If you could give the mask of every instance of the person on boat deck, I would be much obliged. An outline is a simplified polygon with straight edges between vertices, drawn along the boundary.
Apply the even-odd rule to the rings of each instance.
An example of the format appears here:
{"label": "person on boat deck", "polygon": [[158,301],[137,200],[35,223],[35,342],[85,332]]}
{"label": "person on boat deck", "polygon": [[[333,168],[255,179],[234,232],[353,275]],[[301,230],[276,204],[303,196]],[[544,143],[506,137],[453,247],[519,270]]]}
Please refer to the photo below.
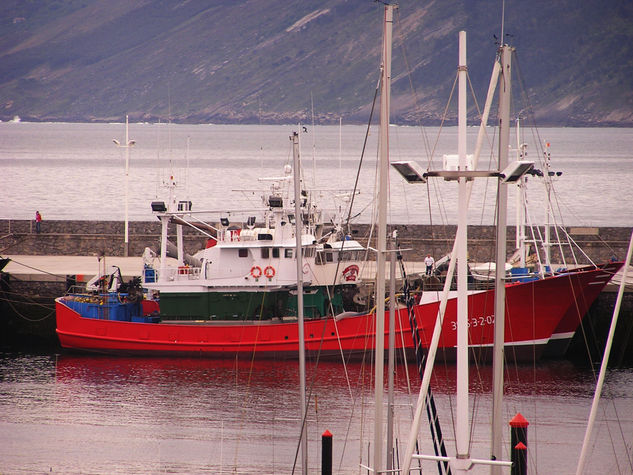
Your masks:
{"label": "person on boat deck", "polygon": [[429,254],[427,254],[426,259],[425,257],[424,262],[426,266],[426,275],[430,276],[432,273],[434,265],[435,262],[433,257]]}
{"label": "person on boat deck", "polygon": [[39,234],[41,230],[41,225],[42,217],[38,210],[37,212],[36,210],[35,217],[36,229],[36,233],[38,233]]}

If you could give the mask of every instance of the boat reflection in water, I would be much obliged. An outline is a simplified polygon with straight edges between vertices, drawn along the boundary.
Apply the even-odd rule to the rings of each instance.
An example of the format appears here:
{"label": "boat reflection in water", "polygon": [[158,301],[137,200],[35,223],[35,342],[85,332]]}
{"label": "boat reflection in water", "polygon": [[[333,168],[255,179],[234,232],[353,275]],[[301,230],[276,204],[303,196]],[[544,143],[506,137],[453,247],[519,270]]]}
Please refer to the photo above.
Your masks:
{"label": "boat reflection in water", "polygon": [[[15,382],[6,389],[4,424],[19,426],[10,454],[2,454],[6,471],[19,465],[17,454],[27,445],[40,447],[33,455],[34,467],[50,466],[57,472],[88,471],[116,473],[196,472],[291,473],[298,439],[296,397],[298,378],[298,361],[119,357],[61,355],[54,364],[54,369],[27,382]],[[519,410],[529,421],[530,450],[540,473],[564,473],[578,455],[594,387],[593,373],[562,361],[538,365],[512,366],[507,369],[505,413],[509,421]],[[334,434],[334,468],[337,473],[358,473],[358,461],[367,454],[358,437],[364,427],[373,423],[373,406],[365,404],[372,396],[370,359],[347,364],[348,382],[341,362],[307,362],[308,391],[311,395],[308,418],[310,468],[316,472],[320,467],[320,436],[326,429]],[[618,433],[633,434],[633,370],[612,371],[607,383],[614,397],[605,404],[605,416],[599,423],[599,434],[613,424],[614,413],[620,416]],[[472,367],[470,376],[475,410],[474,414],[473,455],[485,451],[489,436],[486,424],[490,417],[491,366]],[[438,365],[432,385],[439,410],[448,412],[454,403],[455,365]],[[406,422],[395,429],[400,442],[407,435],[410,406],[418,395],[408,396],[405,365],[396,365],[396,419]],[[598,439],[589,470],[623,464],[627,447],[609,448]],[[33,400],[27,400],[19,388],[25,384],[32,386]],[[423,432],[420,441],[422,450],[431,450],[430,442]],[[415,365],[407,366],[408,374],[416,375]],[[452,432],[446,432],[448,444],[452,444]]]}

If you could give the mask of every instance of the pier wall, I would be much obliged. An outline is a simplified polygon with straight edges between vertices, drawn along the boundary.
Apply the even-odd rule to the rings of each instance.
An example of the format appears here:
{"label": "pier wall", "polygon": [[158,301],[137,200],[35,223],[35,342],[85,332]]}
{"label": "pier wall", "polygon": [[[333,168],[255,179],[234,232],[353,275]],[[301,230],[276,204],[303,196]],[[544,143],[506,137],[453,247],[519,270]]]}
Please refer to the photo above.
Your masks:
{"label": "pier wall", "polygon": [[[36,234],[33,220],[0,220],[0,254],[27,255],[97,255],[122,256],[124,252],[124,223],[120,221],[80,221],[52,220],[43,222],[41,234]],[[577,243],[582,252],[577,249],[572,250],[578,263],[604,262],[614,258],[621,260],[625,258],[631,231],[631,227],[566,227],[565,231],[573,241]],[[457,226],[395,225],[390,227],[389,234],[396,228],[406,260],[421,261],[428,252],[437,259],[451,251]],[[494,261],[494,254],[496,230],[493,226],[473,226],[468,227],[468,259],[473,262]],[[158,252],[161,229],[160,222],[156,221],[139,222],[133,221],[129,223],[129,256],[140,256],[147,246]],[[185,252],[194,253],[204,247],[207,238],[186,226],[183,230]],[[353,236],[365,245],[370,239],[371,225],[361,224],[352,226]],[[508,259],[515,250],[515,228],[511,226],[507,231]],[[560,251],[557,246],[552,246],[552,262],[561,262]],[[563,250],[566,262],[574,262],[571,248],[567,245]],[[170,239],[175,242],[175,225],[170,225]],[[543,236],[543,228],[534,231],[537,236]],[[552,227],[552,242],[557,239]],[[370,245],[376,247],[372,237]],[[560,241],[564,238],[559,230]]]}

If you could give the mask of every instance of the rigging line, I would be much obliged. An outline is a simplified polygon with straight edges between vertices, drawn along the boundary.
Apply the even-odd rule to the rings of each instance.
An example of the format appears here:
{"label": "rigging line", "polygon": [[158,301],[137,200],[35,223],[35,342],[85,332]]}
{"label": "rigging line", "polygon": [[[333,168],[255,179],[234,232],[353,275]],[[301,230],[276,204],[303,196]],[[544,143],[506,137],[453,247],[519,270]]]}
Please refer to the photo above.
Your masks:
{"label": "rigging line", "polygon": [[437,135],[436,140],[434,144],[432,152],[432,156],[434,156],[444,124],[447,120],[448,110],[450,106],[458,80],[458,76],[459,72],[457,72],[448,98],[442,117]]}
{"label": "rigging line", "polygon": [[[403,28],[397,28],[396,31],[398,32],[400,39],[400,45],[407,72],[407,76],[409,81],[409,86],[414,98],[414,106],[416,121],[421,133],[426,154],[430,163],[430,146],[428,136],[425,129],[420,122],[421,110],[418,94],[413,82],[413,76],[412,72],[406,51],[405,42],[402,34]],[[396,9],[396,20],[399,26],[400,24],[400,9]]]}
{"label": "rigging line", "polygon": [[376,102],[380,89],[382,78],[382,74],[383,66],[381,66],[380,71],[379,79],[377,83],[368,121],[360,158],[359,165],[357,169],[354,186],[352,192],[352,196],[350,202],[346,224],[346,227],[349,231],[350,225],[350,219],[355,199],[356,191],[358,187],[359,177],[368,140],[371,125],[373,118]]}
{"label": "rigging line", "polygon": [[531,216],[529,208],[526,202],[525,211],[525,218],[528,224],[529,231],[531,235],[531,240],[533,244],[534,250],[535,255],[536,253],[536,259],[539,266],[539,274],[544,278],[543,269],[543,260],[541,257],[541,249],[542,237],[540,227],[534,225]]}
{"label": "rigging line", "polygon": [[[458,79],[458,75],[456,74],[442,117],[433,147],[429,155],[427,166],[427,168],[430,168],[433,157],[437,148],[444,124],[447,118],[448,112],[457,83]],[[448,222],[447,212],[445,207],[440,199],[441,194],[440,191],[439,186],[436,181],[433,181],[433,186],[435,191],[435,195],[440,216],[444,223]],[[429,219],[432,224],[431,203],[430,205],[431,195],[429,188],[428,181],[427,182],[427,199],[429,211]]]}
{"label": "rigging line", "polygon": [[467,81],[476,110],[477,110],[478,118],[481,119],[482,115],[481,109],[480,109],[471,80],[470,76],[467,69],[466,73],[466,77]]}
{"label": "rigging line", "polygon": [[23,314],[14,306],[12,301],[7,301],[7,303],[15,313],[17,316],[26,321],[34,323],[40,322],[46,320],[55,314],[55,309],[51,310],[51,312],[45,316],[42,317],[38,319],[32,319]]}
{"label": "rigging line", "polygon": [[[18,303],[22,303],[30,305],[39,306],[47,309],[51,309],[51,306],[48,304],[43,304],[37,301],[31,297],[15,291],[11,290],[0,290],[0,294],[5,296],[9,295],[12,297],[20,297],[25,300],[13,300],[5,297],[0,299],[0,300],[11,301]],[[43,297],[47,299],[52,298],[54,301],[54,297]],[[9,288],[11,288],[11,284],[9,281]],[[25,282],[24,280],[19,282]]]}
{"label": "rigging line", "polygon": [[[620,430],[620,434],[621,438],[626,446],[626,440],[624,431],[622,425],[621,419],[618,413],[617,407],[613,398],[611,398],[611,402],[617,423],[618,427]],[[626,450],[626,458],[628,461],[629,468],[631,473],[633,473],[633,462],[632,455],[630,450]],[[617,454],[614,454],[614,458],[616,458]],[[614,447],[614,444],[611,445]]]}
{"label": "rigging line", "polygon": [[[0,250],[0,255],[6,252],[10,249],[16,247],[16,246],[25,242],[28,236],[27,232],[23,234],[23,237],[19,238],[17,234],[12,233],[2,237],[1,239],[6,239],[4,238],[12,237],[13,239],[11,243],[5,247],[1,249]],[[0,256],[1,259],[1,255]]]}
{"label": "rigging line", "polygon": [[[431,199],[430,180],[427,180],[426,186],[427,204],[428,215],[430,230],[431,228],[431,238],[432,242],[434,241],[435,237],[435,229],[433,225],[433,219],[431,203]],[[440,210],[441,212],[441,207]]]}
{"label": "rigging line", "polygon": [[[300,434],[304,434],[304,428],[307,421],[307,413],[312,396],[315,384],[317,371],[326,331],[327,319],[324,319],[322,328],[322,332],[317,353],[315,359],[315,365],[307,396],[306,407],[306,412],[302,416],[301,430]],[[352,401],[354,401],[346,362],[344,356],[336,319],[334,317],[334,311],[329,286],[326,286],[326,290],[329,298],[330,308],[338,342],[344,369],[346,380]],[[295,457],[293,465],[293,474],[295,469],[301,444],[301,436],[296,448]],[[332,287],[332,293],[334,290],[334,285],[336,282],[336,278],[340,264],[340,260],[338,260],[334,279],[334,283]],[[350,420],[350,427],[351,425],[351,418]]]}
{"label": "rigging line", "polygon": [[[485,204],[487,200],[488,190],[488,185],[490,182],[490,178],[485,178],[484,194],[481,209],[480,224],[482,225],[484,224]],[[492,167],[493,163],[495,163],[494,154],[494,149],[493,145],[496,138],[497,128],[496,126],[493,133],[492,142],[490,142],[490,149],[488,167],[489,171]]]}
{"label": "rigging line", "polygon": [[[327,320],[325,319],[323,323],[322,332],[318,350],[315,359],[315,366],[313,370],[313,375],[307,396],[306,412],[302,418],[301,433],[302,435],[307,419],[307,414],[309,403],[311,400],[316,380],[316,376],[321,353],[324,342]],[[337,325],[333,315],[332,315],[341,354],[341,358],[343,363],[345,376],[352,401],[354,401],[353,395],[351,389],[351,385],[349,381],[349,375],[346,362],[344,358],[343,352]],[[293,467],[293,474],[295,469],[300,448],[300,439],[297,445]],[[348,427],[348,433],[351,426],[351,417]],[[338,264],[337,266],[337,273],[338,271]]]}
{"label": "rigging line", "polygon": [[[247,390],[247,395],[250,396],[252,378],[259,332],[261,325],[257,325],[257,329],[255,335],[253,351],[251,353],[246,390]],[[234,467],[237,467],[237,462],[239,447],[241,440],[241,435],[245,420],[246,404],[246,399],[245,403],[242,407],[239,430],[236,440],[234,455]],[[262,291],[262,296],[259,314],[259,322],[261,323],[263,316],[266,293]],[[237,372],[237,363],[236,365],[236,374]],[[236,362],[237,360],[237,352],[236,354]]]}
{"label": "rigging line", "polygon": [[[350,384],[350,395],[352,399],[352,411],[348,420],[348,423],[345,435],[343,447],[339,464],[339,471],[342,466],[344,460],[344,456],[348,440],[357,400],[358,398],[353,396]],[[365,377],[365,359],[369,349],[368,343],[368,339],[365,339],[365,347],[363,350],[363,357],[361,361],[361,371],[358,377],[360,382],[363,381]],[[361,407],[364,407],[364,392],[361,392]],[[361,432],[358,442],[362,444],[363,437]],[[361,417],[361,429],[364,417]],[[361,414],[363,414],[363,410],[361,408]],[[343,357],[343,361],[345,364],[345,360]],[[359,381],[359,387],[361,386]]]}
{"label": "rigging line", "polygon": [[45,274],[55,277],[66,278],[66,274],[55,274],[23,263],[15,260],[11,258],[11,261],[17,264],[22,266],[36,271]]}
{"label": "rigging line", "polygon": [[[410,293],[410,288],[403,262],[403,257],[400,251],[400,244],[396,241],[397,251],[396,256],[400,265],[400,269],[403,280],[403,291],[406,304],[410,327],[415,350],[418,373],[422,382],[424,370],[424,364],[426,360],[426,353],[422,345],[416,318],[414,311],[414,303]],[[427,392],[426,405],[427,417],[429,420],[435,455],[447,456],[447,452],[445,446],[438,415],[430,385]],[[448,462],[443,462],[437,461],[439,474],[445,473],[448,475],[451,473]]]}
{"label": "rigging line", "polygon": [[[6,298],[7,297],[0,297],[0,301],[6,302],[10,304],[20,304],[28,306],[35,306],[40,307],[44,309],[54,311],[55,307],[50,305],[38,303],[39,302],[31,301],[31,302],[23,300]],[[17,296],[22,297],[20,293],[15,293]],[[0,291],[0,295],[8,293]],[[13,293],[15,292],[10,292]]]}
{"label": "rigging line", "polygon": [[[525,85],[521,71],[517,53],[516,50],[512,52],[515,63],[514,69],[518,72],[516,73],[519,84],[519,89],[524,102],[527,105],[526,110],[528,113],[528,118],[533,122],[531,127],[533,135],[536,135],[536,142],[538,149],[539,161],[545,168],[545,161],[549,163],[549,159],[545,159],[545,152],[542,147],[543,143],[536,122],[533,106],[529,98]],[[561,246],[560,239],[557,228],[558,228],[557,220],[560,221],[560,226],[564,226],[563,214],[558,196],[554,188],[552,178],[548,174],[544,179],[545,186],[554,196],[554,201],[557,215],[552,214],[559,247]],[[568,241],[574,262],[577,264],[577,260],[570,241]],[[552,204],[549,192],[547,196],[550,207]],[[564,260],[564,254],[561,248],[561,255]]]}
{"label": "rigging line", "polygon": [[[580,245],[576,243],[576,242],[571,236],[564,228],[560,228],[563,232],[568,240],[571,249],[571,245],[573,244],[582,254],[591,264],[591,265],[596,266],[596,265],[592,259],[585,253]],[[574,261],[576,264],[578,263],[574,254]],[[559,227],[555,227],[556,230]],[[573,253],[573,249],[572,247],[572,251]],[[558,232],[557,235],[558,237]]]}

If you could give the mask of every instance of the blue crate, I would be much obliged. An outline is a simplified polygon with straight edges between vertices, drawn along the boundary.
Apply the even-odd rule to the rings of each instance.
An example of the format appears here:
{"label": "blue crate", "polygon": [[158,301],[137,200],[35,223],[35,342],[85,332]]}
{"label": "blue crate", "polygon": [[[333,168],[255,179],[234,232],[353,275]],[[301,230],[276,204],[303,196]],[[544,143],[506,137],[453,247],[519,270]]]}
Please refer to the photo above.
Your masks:
{"label": "blue crate", "polygon": [[527,282],[536,280],[539,278],[529,275],[529,269],[527,268],[517,267],[510,270],[512,277],[512,282]]}
{"label": "blue crate", "polygon": [[144,268],[144,281],[147,283],[152,283],[156,282],[156,273],[155,269],[151,268]]}

